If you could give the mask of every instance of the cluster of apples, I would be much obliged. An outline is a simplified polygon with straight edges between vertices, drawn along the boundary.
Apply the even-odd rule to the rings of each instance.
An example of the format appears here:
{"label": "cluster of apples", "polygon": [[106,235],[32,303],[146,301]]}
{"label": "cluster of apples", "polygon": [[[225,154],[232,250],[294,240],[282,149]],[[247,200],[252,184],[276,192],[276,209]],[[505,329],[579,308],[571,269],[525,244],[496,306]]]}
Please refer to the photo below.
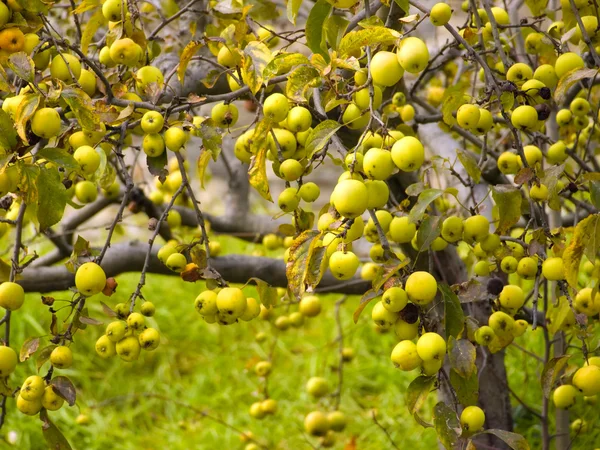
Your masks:
{"label": "cluster of apples", "polygon": [[107,359],[117,355],[124,361],[129,362],[136,361],[139,357],[141,350],[152,351],[156,349],[160,343],[160,333],[154,328],[145,326],[145,318],[153,315],[155,311],[154,305],[150,302],[144,302],[141,307],[141,312],[129,312],[129,305],[123,303],[116,306],[117,315],[123,320],[116,320],[108,324],[104,334],[96,341],[95,348],[97,354],[102,358]]}
{"label": "cluster of apples", "polygon": [[[328,412],[324,412],[320,410],[315,410],[308,413],[304,419],[304,429],[307,434],[311,436],[319,437],[319,441],[322,447],[326,448],[333,447],[336,442],[336,434],[344,430],[348,422],[347,416],[341,410],[335,410]],[[306,384],[306,391],[313,399],[320,399],[330,394],[330,387],[328,381],[322,377],[311,377]]]}
{"label": "cluster of apples", "polygon": [[261,305],[254,297],[247,297],[241,289],[232,287],[226,287],[224,288],[206,289],[198,295],[194,302],[195,308],[207,323],[218,323],[221,325],[229,325],[241,320],[246,321],[250,321],[258,317],[261,312]]}
{"label": "cluster of apples", "polygon": [[600,392],[600,357],[593,356],[588,358],[583,367],[577,368],[575,372],[571,374],[570,381],[557,387],[553,393],[553,401],[556,407],[562,409],[567,409],[575,405],[578,397],[582,395],[586,403],[594,405],[597,401],[597,396]]}

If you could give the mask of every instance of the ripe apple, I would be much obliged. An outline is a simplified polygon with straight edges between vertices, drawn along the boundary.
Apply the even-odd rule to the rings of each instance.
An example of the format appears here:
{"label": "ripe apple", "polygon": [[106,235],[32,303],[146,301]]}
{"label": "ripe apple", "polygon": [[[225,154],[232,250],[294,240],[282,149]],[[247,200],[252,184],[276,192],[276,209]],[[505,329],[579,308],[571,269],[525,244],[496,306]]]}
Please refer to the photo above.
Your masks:
{"label": "ripe apple", "polygon": [[367,208],[369,199],[369,196],[367,188],[363,182],[356,180],[349,179],[337,183],[330,197],[331,202],[338,212],[345,217],[350,218],[355,218],[363,214]]}
{"label": "ripe apple", "polygon": [[553,400],[554,404],[557,409],[568,409],[576,403],[577,396],[579,393],[575,387],[571,385],[561,385],[554,391],[553,396]]}
{"label": "ripe apple", "polygon": [[287,117],[287,125],[290,131],[295,133],[307,131],[311,127],[312,123],[312,116],[309,110],[301,106],[296,106],[289,110]]}
{"label": "ripe apple", "polygon": [[347,280],[352,278],[355,274],[360,264],[360,260],[353,252],[347,251],[336,251],[331,256],[329,260],[329,268],[334,277],[340,280]]}
{"label": "ripe apple", "polygon": [[[14,311],[18,309],[23,305],[25,297],[24,289],[18,284],[13,282],[6,281],[0,284],[0,307],[10,311]],[[6,347],[0,347],[1,350]],[[0,373],[1,376],[1,370]]]}
{"label": "ripe apple", "polygon": [[[131,67],[137,64],[140,58],[140,47],[136,42],[129,38],[125,37],[114,41],[110,47],[110,57],[116,64],[120,64]],[[135,76],[139,78],[139,75]]]}
{"label": "ripe apple", "polygon": [[452,15],[452,10],[450,6],[446,3],[441,2],[435,4],[432,8],[430,12],[430,19],[431,23],[435,26],[442,26],[446,25],[449,21]]}
{"label": "ripe apple", "polygon": [[[271,160],[277,160],[279,149],[281,149],[282,157],[286,159],[294,157],[297,150],[297,145],[298,143],[293,133],[286,129],[280,128],[273,129],[273,134],[268,134],[268,141],[269,151],[267,155]],[[277,143],[279,144],[279,148],[277,147]]]}
{"label": "ripe apple", "polygon": [[66,369],[71,367],[73,362],[73,357],[71,349],[65,345],[56,347],[51,353],[50,358],[51,363],[55,368],[62,369]]}
{"label": "ripe apple", "polygon": [[465,129],[470,130],[476,127],[480,119],[481,114],[480,109],[477,105],[471,104],[465,104],[460,106],[457,112],[457,122],[460,127]]}
{"label": "ripe apple", "polygon": [[[244,321],[250,321],[258,317],[261,311],[260,305],[256,299],[252,297],[247,297],[247,303],[246,308],[243,314],[239,318]],[[290,317],[290,321],[293,325],[297,322],[297,318],[293,322],[292,319],[293,313]]]}
{"label": "ripe apple", "polygon": [[24,33],[18,28],[14,27],[4,28],[0,33],[0,49],[8,53],[14,53],[23,50],[25,43]]}
{"label": "ripe apple", "polygon": [[105,19],[112,22],[118,22],[122,20],[122,13],[123,11],[127,12],[127,6],[123,4],[123,0],[106,0],[102,6],[102,13]]}
{"label": "ripe apple", "polygon": [[4,3],[0,3],[0,27],[4,27],[9,21],[11,17],[12,13],[10,9]]}
{"label": "ripe apple", "polygon": [[405,71],[414,74],[421,72],[426,68],[429,61],[429,51],[427,46],[424,41],[414,36],[410,36],[401,40],[400,44],[397,51],[397,57],[400,64]]}
{"label": "ripe apple", "polygon": [[446,350],[446,343],[442,336],[436,333],[428,332],[422,335],[418,340],[416,346],[419,357],[424,361],[429,361],[434,359],[443,360]]}
{"label": "ripe apple", "polygon": [[577,371],[573,377],[573,385],[585,396],[592,396],[600,393],[600,367],[593,365],[585,366],[577,370]]}
{"label": "ripe apple", "polygon": [[85,69],[81,69],[80,75],[78,79],[78,82],[81,87],[83,91],[91,97],[93,97],[96,91],[96,75],[92,71]]}
{"label": "ripe apple", "polygon": [[411,371],[422,365],[422,361],[417,351],[417,347],[411,340],[402,340],[394,348],[391,355],[391,359],[395,366],[396,367],[404,371]]}
{"label": "ripe apple", "polygon": [[[375,84],[386,87],[393,86],[399,82],[404,73],[404,69],[401,65],[398,58],[394,53],[386,51],[380,51],[372,55],[370,67],[371,78]],[[361,83],[358,85],[362,85],[365,83]]]}
{"label": "ripe apple", "polygon": [[222,289],[217,295],[217,307],[219,311],[236,319],[242,316],[247,306],[247,302],[246,297],[241,289],[228,287]]}
{"label": "ripe apple", "polygon": [[300,199],[297,192],[297,188],[290,188],[292,187],[284,189],[278,198],[278,206],[283,212],[290,213],[298,208]]}
{"label": "ripe apple", "polygon": [[239,115],[238,109],[235,104],[230,103],[226,104],[224,102],[220,102],[213,106],[211,113],[211,117],[215,123],[219,126],[223,128],[228,128],[234,126],[237,122]]}
{"label": "ripe apple", "polygon": [[517,268],[517,273],[521,278],[526,279],[534,279],[537,273],[538,269],[538,262],[536,258],[532,257],[525,257],[520,259]]}
{"label": "ripe apple", "polygon": [[139,357],[141,349],[138,338],[132,335],[124,338],[116,343],[116,352],[123,361],[129,362],[136,361]]}
{"label": "ripe apple", "polygon": [[417,305],[425,305],[433,301],[437,293],[437,282],[433,276],[427,272],[422,271],[412,272],[407,279],[405,285],[405,289],[410,300]]}
{"label": "ripe apple", "polygon": [[90,203],[96,200],[98,193],[96,185],[90,181],[84,180],[76,183],[75,188],[75,196],[77,200],[84,204]]}
{"label": "ripe apple", "polygon": [[339,411],[331,411],[327,416],[329,424],[329,428],[334,431],[338,432],[343,431],[347,424],[347,417],[343,412]]}
{"label": "ripe apple", "polygon": [[187,133],[181,128],[174,126],[167,128],[164,134],[164,141],[167,148],[173,152],[177,152],[181,150],[185,145],[188,139]]}
{"label": "ripe apple", "polygon": [[270,121],[278,123],[286,119],[290,108],[289,107],[288,99],[283,94],[279,93],[274,93],[265,99],[263,106],[263,110],[264,116],[270,120]]}
{"label": "ripe apple", "polygon": [[138,340],[141,348],[147,351],[152,351],[156,349],[160,343],[160,335],[158,331],[154,328],[148,327],[141,332],[138,337]]}
{"label": "ripe apple", "polygon": [[505,285],[502,290],[499,296],[499,301],[502,307],[509,309],[518,309],[522,307],[525,301],[525,295],[521,287],[516,285]]}
{"label": "ripe apple", "polygon": [[[356,105],[362,110],[366,110],[370,108],[371,101],[370,94],[370,90],[368,87],[362,89],[358,91],[353,94],[353,100]],[[374,93],[373,98],[373,109],[376,110],[381,106],[383,97],[382,96],[382,91],[380,87],[374,85],[373,89]]]}
{"label": "ripe apple", "polygon": [[538,114],[536,110],[533,106],[527,105],[521,105],[516,108],[512,113],[511,118],[511,122],[514,127],[520,130],[528,131],[532,131],[536,127],[538,123]]}
{"label": "ripe apple", "polygon": [[402,310],[407,305],[408,301],[408,297],[406,293],[403,288],[397,287],[391,287],[385,291],[382,297],[382,304],[388,311],[396,313]]}
{"label": "ripe apple", "polygon": [[363,171],[369,178],[377,180],[385,180],[390,177],[394,169],[394,165],[392,159],[391,152],[380,148],[371,148],[364,154],[363,163]]}
{"label": "ripe apple", "polygon": [[4,345],[0,345],[0,376],[4,377],[8,377],[15,369],[17,364],[17,357],[16,353],[13,349],[9,347]]}
{"label": "ripe apple", "polygon": [[95,348],[96,352],[101,358],[106,359],[116,355],[116,344],[107,335],[103,335],[95,342]]}
{"label": "ripe apple", "polygon": [[222,65],[226,67],[234,67],[239,65],[241,61],[241,57],[235,48],[231,48],[227,45],[223,45],[220,49],[217,55],[217,62]]}
{"label": "ripe apple", "polygon": [[506,74],[507,80],[512,82],[521,87],[524,82],[533,78],[533,72],[532,68],[528,65],[524,63],[514,63],[508,70]]}
{"label": "ripe apple", "polygon": [[74,153],[73,156],[78,163],[80,167],[82,172],[87,175],[93,174],[99,167],[101,162],[101,158],[97,151],[92,147],[88,145],[84,145],[77,148]]}
{"label": "ripe apple", "polygon": [[79,79],[81,72],[81,64],[78,58],[72,55],[66,53],[62,53],[55,56],[52,60],[50,71],[52,77],[68,83],[71,83]]}
{"label": "ripe apple", "polygon": [[36,111],[31,120],[31,129],[34,134],[42,138],[49,139],[58,135],[61,129],[61,117],[55,109],[46,107],[47,108],[42,108]]}
{"label": "ripe apple", "polygon": [[156,111],[147,111],[143,116],[141,120],[140,125],[143,131],[148,134],[159,133],[162,129],[164,125],[164,120],[163,115]]}
{"label": "ripe apple", "polygon": [[522,168],[520,156],[510,151],[505,151],[498,157],[497,164],[499,170],[504,174],[515,174]]}
{"label": "ripe apple", "polygon": [[326,379],[322,377],[311,377],[307,382],[306,386],[306,390],[308,394],[316,398],[321,398],[328,394],[329,390],[329,385]]}
{"label": "ripe apple", "polygon": [[309,295],[302,298],[299,303],[299,310],[302,315],[306,317],[315,317],[320,314],[321,310],[321,303],[318,297],[313,295]]}
{"label": "ripe apple", "polygon": [[585,67],[585,63],[581,56],[576,53],[572,52],[567,52],[560,55],[556,60],[555,64],[555,68],[556,76],[560,79],[567,73],[575,70],[580,69]]}
{"label": "ripe apple", "polygon": [[16,403],[17,409],[24,414],[32,416],[37,414],[42,408],[42,402],[41,397],[33,401],[28,401],[24,399],[18,394]]}
{"label": "ripe apple", "polygon": [[501,311],[496,311],[489,316],[488,323],[489,325],[497,336],[505,338],[511,336],[514,326],[514,319],[507,314]]}
{"label": "ripe apple", "polygon": [[42,377],[37,375],[33,375],[28,377],[24,382],[19,392],[19,394],[24,400],[29,401],[34,401],[42,398],[44,394],[45,387],[45,383]]}
{"label": "ripe apple", "polygon": [[165,147],[165,143],[163,138],[160,134],[156,133],[146,134],[143,139],[142,146],[143,151],[150,157],[155,157],[159,156],[164,153]]}
{"label": "ripe apple", "polygon": [[374,323],[380,328],[386,330],[391,328],[395,324],[398,319],[399,315],[397,312],[393,312],[385,308],[384,304],[380,301],[375,304],[373,308],[371,313],[371,317]]}
{"label": "ripe apple", "polygon": [[391,157],[396,166],[401,170],[405,172],[413,172],[418,170],[424,162],[425,156],[424,148],[421,142],[416,138],[412,136],[405,136],[394,143],[391,150]]}
{"label": "ripe apple", "polygon": [[365,127],[369,122],[370,116],[367,112],[363,112],[360,107],[352,103],[348,104],[342,116],[342,123],[347,127],[354,130],[361,129]]}
{"label": "ripe apple", "polygon": [[106,284],[106,275],[101,266],[93,262],[86,262],[77,269],[75,277],[75,284],[79,292],[86,297],[92,296],[102,291]]}
{"label": "ripe apple", "polygon": [[56,393],[52,385],[50,385],[45,388],[44,393],[41,399],[42,407],[50,411],[57,411],[62,407],[64,403],[64,399]]}
{"label": "ripe apple", "polygon": [[464,432],[468,434],[472,434],[480,430],[483,426],[485,422],[485,415],[483,410],[477,406],[468,406],[462,411],[460,418],[460,422]]}
{"label": "ripe apple", "polygon": [[305,417],[304,422],[304,428],[306,432],[310,435],[315,436],[322,436],[326,435],[329,428],[329,422],[327,416],[323,412],[317,411],[312,411]]}
{"label": "ripe apple", "polygon": [[317,200],[320,194],[320,188],[316,183],[312,182],[308,182],[303,184],[299,189],[298,194],[302,200],[308,203],[311,203]]}

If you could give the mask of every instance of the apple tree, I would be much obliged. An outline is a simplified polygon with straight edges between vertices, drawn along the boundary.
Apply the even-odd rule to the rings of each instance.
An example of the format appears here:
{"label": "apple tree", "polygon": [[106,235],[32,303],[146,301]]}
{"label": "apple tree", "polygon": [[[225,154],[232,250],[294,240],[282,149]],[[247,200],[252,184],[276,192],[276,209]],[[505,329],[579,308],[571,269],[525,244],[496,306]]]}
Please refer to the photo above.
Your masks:
{"label": "apple tree", "polygon": [[[156,310],[145,288],[147,278],[161,272],[204,287],[188,303],[209,325],[242,327],[256,318],[271,319],[279,332],[319,317],[322,291],[361,296],[354,322],[370,314],[375,326],[398,337],[388,363],[415,376],[404,395],[416,427],[433,427],[441,446],[448,449],[531,448],[526,438],[514,432],[511,401],[519,402],[536,418],[542,449],[578,448],[578,436],[600,425],[569,413],[569,407],[596,408],[600,386],[599,314],[600,310],[600,166],[596,154],[600,138],[599,43],[598,3],[589,0],[465,1],[461,5],[403,0],[244,1],[240,0],[7,0],[0,3],[0,235],[10,250],[0,261],[3,344],[0,348],[1,427],[7,414],[39,415],[50,448],[71,448],[51,419],[53,411],[76,404],[76,385],[60,372],[73,364],[72,341],[86,341],[86,328],[101,327],[106,331],[95,343],[95,358],[119,358],[128,363],[160,349],[161,333],[145,323]],[[342,443],[346,419],[336,392],[330,411],[311,411],[302,423],[311,448],[331,447]],[[508,345],[521,349],[528,364],[541,364],[536,382],[543,387],[539,405],[527,405],[511,391],[504,356]],[[27,292],[41,293],[68,291],[70,299],[62,303],[41,294],[38,314],[53,318],[45,336],[15,342],[10,333]],[[267,249],[286,248],[282,258],[221,253],[219,234],[260,242]],[[110,300],[123,272],[139,272],[139,283],[125,304]],[[277,403],[266,394],[249,408],[252,418],[276,413]],[[537,355],[521,345],[533,333],[543,336],[543,351]],[[205,188],[216,164],[225,168],[219,191]],[[306,389],[317,398],[330,394],[319,377],[310,379]],[[31,357],[38,369],[22,380],[10,375]],[[140,232],[121,234],[124,217],[136,217]],[[105,317],[91,317],[89,303],[102,301]],[[257,362],[254,372],[267,378],[273,362]],[[199,200],[207,193],[218,199],[216,209]],[[97,216],[109,221],[106,227],[86,227]],[[429,396],[438,396],[432,412],[422,407]],[[246,449],[268,448],[250,436]],[[352,359],[351,351],[340,347],[340,361]]]}

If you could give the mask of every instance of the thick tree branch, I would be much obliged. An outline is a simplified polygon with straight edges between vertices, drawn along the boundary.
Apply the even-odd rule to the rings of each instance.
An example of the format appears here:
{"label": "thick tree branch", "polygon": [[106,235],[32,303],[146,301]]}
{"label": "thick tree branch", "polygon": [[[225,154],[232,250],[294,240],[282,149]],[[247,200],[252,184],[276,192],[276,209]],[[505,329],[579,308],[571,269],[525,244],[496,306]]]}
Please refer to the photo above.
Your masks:
{"label": "thick tree branch", "polygon": [[[228,255],[211,259],[212,267],[231,283],[246,283],[251,277],[259,277],[273,286],[286,287],[287,281],[284,261],[279,259],[238,255]],[[102,266],[108,277],[130,272],[140,272],[144,265],[149,244],[135,242],[115,244],[108,249],[102,262]],[[63,266],[54,267],[29,267],[23,271],[22,278],[18,281],[27,292],[47,292],[65,290],[74,286],[74,274],[70,272]],[[335,287],[336,292],[347,294],[361,294],[370,288],[370,282],[357,279],[355,283],[341,283],[331,275],[326,273],[318,288]],[[160,262],[157,257],[158,249],[153,247],[149,264],[148,273],[176,275]]]}

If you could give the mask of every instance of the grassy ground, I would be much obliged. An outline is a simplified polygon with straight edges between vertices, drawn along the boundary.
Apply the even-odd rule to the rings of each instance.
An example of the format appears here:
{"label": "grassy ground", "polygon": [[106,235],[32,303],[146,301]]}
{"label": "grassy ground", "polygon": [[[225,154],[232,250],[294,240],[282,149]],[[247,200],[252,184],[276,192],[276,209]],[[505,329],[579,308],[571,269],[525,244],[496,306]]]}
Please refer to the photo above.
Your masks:
{"label": "grassy ground", "polygon": [[[103,331],[103,326],[91,326],[77,334],[73,346],[75,361],[72,369],[60,371],[73,381],[78,390],[77,404],[49,414],[76,449],[215,449],[242,449],[239,432],[198,414],[199,409],[239,430],[251,430],[258,439],[276,449],[311,449],[301,430],[304,414],[315,409],[330,410],[331,400],[316,402],[305,393],[304,385],[310,376],[325,376],[334,388],[337,382],[338,349],[334,305],[340,296],[332,295],[323,298],[323,313],[300,328],[278,333],[270,322],[261,320],[224,327],[206,324],[194,310],[193,301],[204,285],[185,283],[177,278],[151,275],[143,292],[157,307],[156,317],[148,321],[160,330],[163,342],[154,353],[143,352],[138,362],[126,364],[119,359],[102,360],[94,352],[94,342]],[[377,333],[370,321],[370,307],[365,311],[357,325],[352,322],[352,314],[358,302],[358,298],[348,298],[340,311],[345,345],[355,350],[356,358],[345,366],[341,408],[350,419],[347,429],[338,435],[337,449],[342,449],[354,439],[359,450],[392,448],[384,431],[372,421],[371,410],[376,409],[378,419],[399,448],[430,450],[436,448],[435,432],[417,425],[407,412],[403,394],[414,376],[394,369],[388,358],[395,341],[394,335]],[[511,346],[506,354],[511,386],[520,397],[539,411],[541,365]],[[13,316],[12,346],[18,349],[28,336],[46,336],[50,318],[38,295],[28,295],[25,306]],[[250,418],[248,407],[261,396],[261,382],[252,372],[253,363],[267,357],[278,334],[274,354],[274,370],[269,382],[269,394],[278,401],[279,413],[261,421]],[[9,400],[9,416],[1,437],[16,431],[17,441],[13,448],[37,450],[47,448],[42,438],[40,419],[23,416],[14,410],[14,400]],[[515,401],[516,429],[528,437],[533,448],[539,448],[540,428],[535,417]],[[138,275],[120,275],[117,293],[105,301],[111,306],[126,300],[137,284]],[[589,433],[578,437],[572,449],[592,449],[600,440],[599,429],[594,429]],[[13,384],[35,372],[35,357],[20,366],[11,379]],[[538,352],[543,347],[540,333],[529,333],[518,342]],[[102,311],[99,296],[88,301],[91,316],[107,323],[111,320]],[[579,405],[574,410],[574,417],[584,417],[593,425],[598,408]],[[223,241],[225,249],[249,252],[255,250],[251,244]],[[73,421],[81,413],[89,417],[89,425],[75,425]],[[432,394],[422,416],[428,420],[435,398]],[[264,331],[269,338],[260,344],[254,337]],[[69,298],[69,293],[54,293],[56,300]]]}

